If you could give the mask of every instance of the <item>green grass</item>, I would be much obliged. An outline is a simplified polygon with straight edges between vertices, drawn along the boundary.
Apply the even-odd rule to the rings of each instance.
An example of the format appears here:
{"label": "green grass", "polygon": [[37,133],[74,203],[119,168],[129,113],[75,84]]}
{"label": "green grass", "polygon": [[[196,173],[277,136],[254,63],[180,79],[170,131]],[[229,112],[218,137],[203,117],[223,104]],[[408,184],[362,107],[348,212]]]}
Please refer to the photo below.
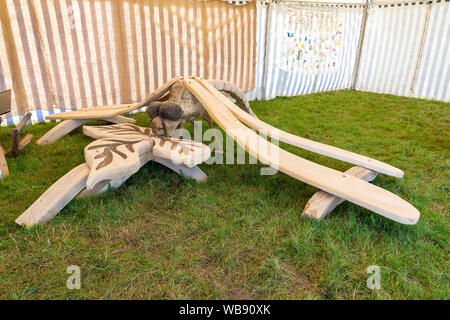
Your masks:
{"label": "green grass", "polygon": [[[421,220],[414,226],[400,225],[346,201],[321,223],[301,218],[299,214],[316,189],[281,173],[273,176],[260,176],[260,165],[200,165],[210,178],[204,185],[183,179],[160,165],[149,163],[120,188],[91,199],[73,201],[48,224],[27,230],[15,225],[14,220],[52,184],[75,166],[84,162],[83,149],[92,140],[77,130],[54,145],[42,146],[31,144],[19,158],[9,160],[11,176],[0,181],[0,297],[12,299],[77,299],[81,298],[122,299],[204,299],[254,298],[267,299],[450,299],[449,269],[450,105],[438,102],[359,92],[341,91],[252,103],[252,108],[261,119],[291,133],[373,157],[403,169],[406,177],[399,179],[381,175],[373,183],[403,197],[421,211]],[[352,165],[284,145],[285,149],[324,165],[344,171]],[[66,267],[77,264],[81,269],[82,290],[68,290]],[[381,265],[381,290],[369,290],[366,285],[368,265]],[[24,129],[39,138],[55,124],[40,124]],[[9,128],[0,128],[0,143],[9,148]],[[145,114],[134,115],[140,125],[148,125],[148,119]]]}

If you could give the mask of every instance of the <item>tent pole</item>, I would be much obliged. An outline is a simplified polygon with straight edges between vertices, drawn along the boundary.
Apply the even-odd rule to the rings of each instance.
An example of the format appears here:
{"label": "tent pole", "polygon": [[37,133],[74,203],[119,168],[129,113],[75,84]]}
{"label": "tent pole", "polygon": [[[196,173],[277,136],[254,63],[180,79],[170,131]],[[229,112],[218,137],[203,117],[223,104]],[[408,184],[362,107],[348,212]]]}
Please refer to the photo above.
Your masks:
{"label": "tent pole", "polygon": [[20,59],[16,45],[15,36],[19,37],[13,33],[16,32],[12,27],[8,6],[6,1],[0,0],[0,25],[3,31],[3,35],[5,43],[5,48],[11,74],[13,94],[15,95],[17,109],[11,108],[12,115],[19,114],[24,114],[30,107],[28,100],[20,65]]}
{"label": "tent pole", "polygon": [[365,33],[366,24],[368,13],[369,0],[366,0],[364,6],[362,19],[360,33],[358,43],[356,58],[355,64],[353,72],[352,79],[351,90],[355,90],[357,79],[358,77],[360,61],[362,49]]}
{"label": "tent pole", "polygon": [[271,1],[269,1],[266,13],[266,17],[265,36],[264,57],[263,72],[262,95],[262,100],[266,99],[266,91],[267,71],[268,57],[267,55],[268,51],[269,29],[270,23],[269,18],[270,20],[271,6]]}
{"label": "tent pole", "polygon": [[417,81],[417,78],[420,65],[422,58],[424,45],[428,28],[431,9],[431,4],[427,4],[427,9],[423,30],[418,55],[414,72],[413,81],[412,79],[410,90],[411,94],[414,94],[414,88]]}

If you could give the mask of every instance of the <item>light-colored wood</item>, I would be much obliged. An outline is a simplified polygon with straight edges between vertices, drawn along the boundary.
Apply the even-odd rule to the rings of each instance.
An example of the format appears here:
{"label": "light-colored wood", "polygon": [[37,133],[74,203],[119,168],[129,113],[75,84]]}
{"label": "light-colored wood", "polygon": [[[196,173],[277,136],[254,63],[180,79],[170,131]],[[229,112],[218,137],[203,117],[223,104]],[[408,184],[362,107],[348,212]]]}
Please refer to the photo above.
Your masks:
{"label": "light-colored wood", "polygon": [[21,152],[32,140],[34,136],[31,134],[27,134],[19,143],[18,150],[19,148],[19,152]]}
{"label": "light-colored wood", "polygon": [[125,141],[120,141],[116,139],[101,139],[93,142],[86,147],[84,153],[87,165],[90,169],[89,177],[86,182],[86,189],[90,191],[98,188],[97,184],[111,180],[122,180],[124,181],[134,174],[147,162],[152,159],[152,152],[153,142],[149,140]]}
{"label": "light-colored wood", "polygon": [[196,166],[205,161],[210,157],[211,151],[206,145],[194,141],[171,138],[159,137],[153,135],[150,128],[145,128],[130,124],[116,124],[118,125],[106,126],[83,126],[83,133],[86,135],[96,139],[103,139],[107,138],[111,139],[132,140],[140,140],[144,139],[155,142],[152,148],[153,156],[159,158],[170,160],[175,164],[184,166],[190,168]]}
{"label": "light-colored wood", "polygon": [[184,83],[201,102],[218,125],[250,154],[258,159],[263,163],[275,168],[299,180],[332,194],[361,206],[388,218],[403,224],[416,224],[420,216],[419,211],[410,204],[392,193],[362,180],[301,158],[284,150],[262,138],[239,121],[234,116],[225,104],[199,83],[195,80],[185,78]]}
{"label": "light-colored wood", "polygon": [[[345,201],[345,200],[328,193],[324,191],[318,191],[312,196],[305,206],[302,215],[304,217],[312,218],[320,221],[329,214],[339,205]],[[357,166],[355,166],[346,171],[345,174],[351,175],[355,177],[363,180],[369,182],[375,179],[377,175],[377,173],[371,170]]]}
{"label": "light-colored wood", "polygon": [[151,129],[136,126],[128,123],[108,126],[83,126],[83,132],[87,135],[98,139],[87,146],[84,152],[86,163],[74,169],[58,181],[51,187],[23,214],[15,221],[19,224],[29,226],[39,223],[45,223],[51,219],[77,195],[84,197],[100,194],[106,191],[109,186],[116,188],[121,185],[149,161],[157,157],[156,161],[165,165],[180,174],[200,180],[207,178],[196,165],[207,160],[210,155],[210,149],[205,145],[198,142],[160,137],[152,135]]}
{"label": "light-colored wood", "polygon": [[225,104],[235,117],[247,125],[256,130],[263,132],[272,137],[278,140],[306,150],[336,159],[350,163],[392,176],[400,178],[404,175],[403,171],[390,165],[377,160],[338,148],[296,136],[287,132],[280,130],[252,116],[238,107],[231,101],[221,94],[212,86],[208,82],[199,79],[200,83],[209,91]]}
{"label": "light-colored wood", "polygon": [[90,171],[88,166],[85,163],[75,168],[65,175],[54,184],[36,201],[20,216],[16,219],[16,223],[20,225],[25,225],[26,227],[30,227],[36,224],[46,223],[50,220],[66,206],[85,186]]}
{"label": "light-colored wood", "polygon": [[0,178],[4,178],[9,176],[9,170],[7,162],[4,154],[4,150],[0,144]]}
{"label": "light-colored wood", "polygon": [[37,144],[40,145],[50,144],[58,140],[64,136],[71,132],[80,126],[88,122],[93,121],[90,119],[80,119],[76,120],[65,120],[61,122],[46,133],[38,140],[37,139]]}
{"label": "light-colored wood", "polygon": [[76,111],[59,113],[47,116],[46,119],[76,120],[83,119],[104,119],[131,112],[146,106],[150,103],[164,96],[166,93],[175,82],[181,78],[177,77],[165,83],[160,87],[148,96],[140,103],[106,106],[99,106],[82,109]]}
{"label": "light-colored wood", "polygon": [[46,120],[71,120],[86,119],[95,120],[113,117],[113,116],[123,114],[127,112],[131,108],[137,107],[137,104],[129,104],[131,105],[126,105],[118,107],[119,106],[113,106],[102,108],[97,107],[91,108],[81,109],[76,111],[66,112],[59,113],[46,116]]}
{"label": "light-colored wood", "polygon": [[43,145],[53,143],[74,130],[80,126],[91,121],[96,120],[103,120],[109,122],[118,124],[119,123],[133,123],[137,122],[134,119],[122,116],[114,116],[109,118],[99,119],[83,119],[69,120],[65,120],[61,122],[50,130],[40,138],[37,142],[38,145]]}
{"label": "light-colored wood", "polygon": [[[183,166],[174,164],[172,161],[166,159],[158,158],[154,157],[151,161],[157,162],[166,167],[172,170],[176,173],[186,178],[190,178],[195,180],[198,182],[205,182],[207,179],[207,175],[197,166],[190,168]],[[111,180],[104,181],[102,184],[97,184],[95,189],[89,191],[85,188],[76,198],[86,198],[100,195],[107,191],[109,187],[116,189],[120,187],[130,176],[123,179]]]}
{"label": "light-colored wood", "polygon": [[[148,105],[152,102],[161,98],[167,93],[173,84],[179,80],[180,80],[184,79],[181,77],[176,77],[164,83],[161,87],[160,87],[149,95],[139,104],[137,109],[144,107]],[[130,112],[134,110],[131,110],[127,112]]]}
{"label": "light-colored wood", "polygon": [[197,166],[196,166],[189,168],[181,165],[177,165],[171,161],[166,159],[154,157],[151,161],[157,162],[172,170],[178,174],[186,178],[190,178],[195,180],[198,182],[205,182],[207,179],[207,175]]}

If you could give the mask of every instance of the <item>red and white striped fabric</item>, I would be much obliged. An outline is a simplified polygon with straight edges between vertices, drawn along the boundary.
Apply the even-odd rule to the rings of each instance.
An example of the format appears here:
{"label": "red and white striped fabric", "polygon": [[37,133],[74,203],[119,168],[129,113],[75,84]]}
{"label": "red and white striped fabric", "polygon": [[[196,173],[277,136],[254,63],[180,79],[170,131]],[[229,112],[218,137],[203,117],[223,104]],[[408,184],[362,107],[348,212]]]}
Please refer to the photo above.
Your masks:
{"label": "red and white striped fabric", "polygon": [[47,114],[66,109],[71,110],[92,106],[136,102],[166,81],[176,76],[196,75],[208,78],[218,78],[231,81],[247,92],[255,87],[256,45],[256,30],[257,18],[255,2],[236,6],[223,1],[140,0],[3,0],[0,8],[2,21],[0,31],[0,91],[14,86],[11,117],[23,114],[28,111],[38,111],[38,116],[33,116],[34,120],[40,120]]}

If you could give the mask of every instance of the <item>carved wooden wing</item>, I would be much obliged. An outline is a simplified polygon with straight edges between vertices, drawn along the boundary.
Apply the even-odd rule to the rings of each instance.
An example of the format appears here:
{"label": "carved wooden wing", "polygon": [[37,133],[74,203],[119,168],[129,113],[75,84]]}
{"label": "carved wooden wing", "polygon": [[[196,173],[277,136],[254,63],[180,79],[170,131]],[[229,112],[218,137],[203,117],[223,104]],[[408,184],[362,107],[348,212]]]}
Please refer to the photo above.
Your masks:
{"label": "carved wooden wing", "polygon": [[126,123],[121,124],[101,126],[83,126],[83,133],[88,136],[96,139],[111,138],[115,138],[123,140],[132,140],[145,139],[153,136],[151,128],[140,127],[132,124]]}
{"label": "carved wooden wing", "polygon": [[96,139],[102,139],[106,138],[113,139],[128,140],[132,141],[141,139],[142,140],[151,140],[154,142],[153,153],[155,157],[169,160],[178,165],[182,165],[190,168],[199,164],[207,160],[211,155],[210,150],[207,146],[201,143],[189,140],[162,137],[153,135],[151,128],[140,127],[132,124],[124,123],[126,124],[122,124],[103,126],[84,126],[83,129],[84,134]]}
{"label": "carved wooden wing", "polygon": [[154,157],[170,160],[175,164],[185,166],[190,168],[202,163],[210,157],[211,153],[209,147],[201,143],[190,140],[184,140],[172,138],[160,137],[154,137],[154,142],[153,153]]}
{"label": "carved wooden wing", "polygon": [[128,139],[106,138],[92,142],[85,149],[85,156],[86,162],[90,169],[90,172],[86,184],[86,189],[89,191],[94,190],[99,183],[106,184],[111,180],[117,180],[126,179],[130,176],[135,173],[147,162],[152,159],[152,153],[153,141],[145,139],[138,139],[134,140]]}

